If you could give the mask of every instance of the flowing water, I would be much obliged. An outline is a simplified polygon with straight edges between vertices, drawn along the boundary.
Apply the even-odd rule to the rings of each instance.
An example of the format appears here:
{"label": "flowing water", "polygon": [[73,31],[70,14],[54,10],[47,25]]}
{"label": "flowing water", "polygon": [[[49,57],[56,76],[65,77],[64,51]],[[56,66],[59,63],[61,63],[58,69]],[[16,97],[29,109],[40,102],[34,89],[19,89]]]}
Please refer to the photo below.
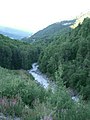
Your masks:
{"label": "flowing water", "polygon": [[[37,63],[33,63],[32,66],[32,68],[33,69],[29,70],[29,72],[34,78],[37,82],[39,82],[46,90],[50,85],[51,89],[55,89],[55,85],[52,81],[51,83],[50,80],[45,76],[47,75],[42,74],[38,68],[39,67]],[[79,100],[78,96],[72,95],[74,96],[71,96],[74,101],[78,102]]]}
{"label": "flowing water", "polygon": [[48,88],[49,84],[49,82],[48,78],[39,71],[37,63],[33,63],[35,64],[32,64],[32,68],[29,72],[34,78],[34,79],[42,85],[43,85],[44,88]]}

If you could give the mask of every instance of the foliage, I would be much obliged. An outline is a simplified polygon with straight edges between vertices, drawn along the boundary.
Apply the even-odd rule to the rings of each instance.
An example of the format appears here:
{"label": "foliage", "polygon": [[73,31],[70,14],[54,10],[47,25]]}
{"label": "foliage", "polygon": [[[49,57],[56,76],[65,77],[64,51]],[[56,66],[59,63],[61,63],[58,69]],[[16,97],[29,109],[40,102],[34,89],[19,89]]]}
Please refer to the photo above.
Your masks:
{"label": "foliage", "polygon": [[[1,67],[0,68],[0,112],[5,113],[3,114],[7,116],[11,115],[13,119],[16,116],[20,117],[21,119],[28,120],[38,120],[47,118],[57,120],[73,120],[86,120],[90,119],[90,110],[89,103],[87,104],[81,102],[77,103],[74,102],[69,95],[62,81],[59,84],[59,86],[57,86],[54,92],[50,91],[51,90],[46,90],[41,86],[36,84],[36,83],[32,78],[26,71],[22,70],[8,70]],[[56,79],[59,79],[59,73],[56,74]]]}
{"label": "foliage", "polygon": [[31,68],[31,64],[36,61],[38,57],[38,53],[35,47],[29,44],[15,40],[13,40],[9,38],[2,35],[0,35],[0,66],[5,67],[3,68],[16,69],[29,69]]}
{"label": "foliage", "polygon": [[[42,104],[42,100],[44,102],[46,94],[46,93],[45,89],[41,86],[35,83],[35,82],[29,74],[23,70],[13,71],[9,71],[11,70],[4,69],[0,67],[0,112],[3,112],[9,114],[13,114],[13,111],[17,116],[18,112],[17,111],[21,109],[23,110],[25,105],[27,105],[32,108],[33,106],[34,101],[37,99],[39,99]],[[23,113],[21,112],[19,115],[20,115]]]}
{"label": "foliage", "polygon": [[[89,120],[90,118],[90,33],[90,19],[88,18],[86,19],[85,19],[82,25],[80,25],[76,28],[70,32],[70,31],[66,34],[50,36],[46,42],[46,39],[41,42],[41,40],[39,40],[31,45],[26,43],[14,40],[13,41],[9,38],[2,35],[0,35],[0,67],[0,81],[0,112],[5,114],[7,117],[7,114],[13,116],[11,117],[18,116],[25,120],[34,120],[47,119],[45,118],[51,119],[49,118],[56,120]],[[47,74],[56,84],[54,91],[50,90],[51,89],[45,90],[42,85],[37,84],[29,74],[24,70],[7,70],[10,69],[27,69],[31,67],[31,64],[38,60],[39,66],[41,71]],[[77,90],[78,94],[82,95],[83,101],[80,98],[79,102],[76,102],[72,100],[68,92],[66,87],[69,87],[74,89]]]}
{"label": "foliage", "polygon": [[42,71],[43,72],[50,76],[53,76],[53,80],[55,80],[55,72],[59,70],[59,65],[60,67],[62,72],[60,78],[63,79],[64,83],[67,87],[70,87],[75,89],[82,94],[84,99],[86,99],[90,100],[90,95],[89,97],[90,91],[89,92],[90,84],[90,48],[90,28],[89,30],[90,24],[90,19],[88,18],[84,20],[83,24],[78,26],[77,28],[73,30],[65,36],[61,36],[56,39],[49,44],[41,53],[39,58],[39,62],[40,68]]}

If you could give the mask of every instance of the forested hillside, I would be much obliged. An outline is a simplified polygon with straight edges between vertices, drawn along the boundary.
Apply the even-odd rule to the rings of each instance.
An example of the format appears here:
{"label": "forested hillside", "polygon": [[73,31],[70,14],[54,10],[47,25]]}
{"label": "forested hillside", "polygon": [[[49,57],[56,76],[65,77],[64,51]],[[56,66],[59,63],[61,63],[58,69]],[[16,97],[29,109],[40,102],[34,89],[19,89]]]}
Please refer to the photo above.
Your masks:
{"label": "forested hillside", "polygon": [[0,66],[5,67],[3,68],[16,69],[29,69],[31,68],[31,64],[36,61],[38,53],[37,52],[36,48],[33,46],[29,44],[15,40],[13,40],[9,38],[2,35],[0,35]]}
{"label": "forested hillside", "polygon": [[40,69],[54,80],[55,76],[55,74],[57,71],[60,72],[60,79],[62,79],[64,83],[67,87],[70,87],[77,90],[80,94],[82,94],[84,99],[86,99],[90,100],[90,28],[90,19],[88,18],[86,18],[83,23],[84,24],[80,25],[75,29],[68,33],[68,35],[57,38],[52,42],[42,51],[40,55],[39,60]]}

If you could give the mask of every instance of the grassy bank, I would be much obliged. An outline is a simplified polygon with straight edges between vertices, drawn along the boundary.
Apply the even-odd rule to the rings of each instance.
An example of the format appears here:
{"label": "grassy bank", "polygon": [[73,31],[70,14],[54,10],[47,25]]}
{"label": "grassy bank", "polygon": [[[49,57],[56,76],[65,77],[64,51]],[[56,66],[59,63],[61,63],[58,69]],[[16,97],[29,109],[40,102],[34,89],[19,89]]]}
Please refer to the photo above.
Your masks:
{"label": "grassy bank", "polygon": [[[50,89],[46,91],[43,87],[38,84],[33,80],[32,76],[25,71],[23,70],[10,70],[0,67],[0,112],[4,114],[6,116],[12,116],[13,119],[16,116],[22,119],[23,120],[40,120],[48,117],[53,119],[54,120],[89,120],[90,118],[90,110],[89,103],[87,104],[80,102],[79,104],[74,102],[68,94],[65,87],[64,87],[62,83],[57,87],[55,92],[53,94]],[[58,80],[58,75],[57,78]]]}

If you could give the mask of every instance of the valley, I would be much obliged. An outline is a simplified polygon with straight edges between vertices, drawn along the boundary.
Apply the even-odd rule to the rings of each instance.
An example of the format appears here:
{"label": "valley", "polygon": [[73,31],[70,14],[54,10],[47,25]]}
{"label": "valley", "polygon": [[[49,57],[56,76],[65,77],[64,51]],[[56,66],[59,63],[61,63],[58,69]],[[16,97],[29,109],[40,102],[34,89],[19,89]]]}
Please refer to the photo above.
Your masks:
{"label": "valley", "polygon": [[[90,120],[90,28],[90,18],[86,17],[83,21],[81,25],[80,23],[76,28],[72,29],[70,26],[75,23],[75,20],[65,21],[58,23],[53,24],[40,31],[39,31],[30,37],[26,38],[25,36],[22,40],[16,40],[0,34],[0,113],[4,115],[6,119],[8,115],[11,120],[16,117],[22,120],[79,120]],[[75,90],[74,96],[71,97],[67,89]],[[79,96],[79,101],[77,100],[77,96]],[[76,93],[78,95],[75,97]],[[53,91],[54,88],[54,93]]]}
{"label": "valley", "polygon": [[20,40],[25,37],[30,36],[33,34],[30,32],[28,32],[20,30],[13,28],[6,27],[2,26],[0,26],[0,34],[2,34],[6,36],[12,38],[10,39],[15,39]]}

